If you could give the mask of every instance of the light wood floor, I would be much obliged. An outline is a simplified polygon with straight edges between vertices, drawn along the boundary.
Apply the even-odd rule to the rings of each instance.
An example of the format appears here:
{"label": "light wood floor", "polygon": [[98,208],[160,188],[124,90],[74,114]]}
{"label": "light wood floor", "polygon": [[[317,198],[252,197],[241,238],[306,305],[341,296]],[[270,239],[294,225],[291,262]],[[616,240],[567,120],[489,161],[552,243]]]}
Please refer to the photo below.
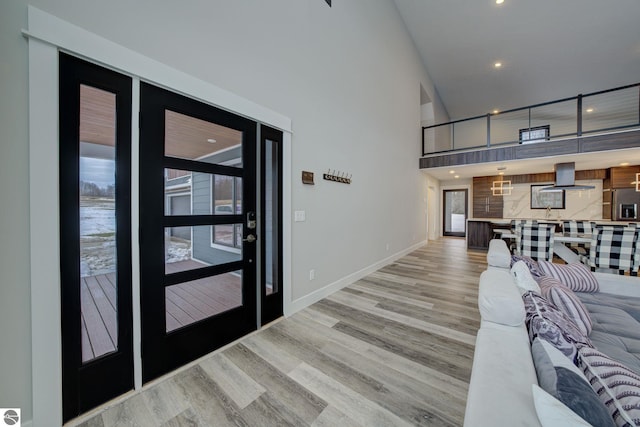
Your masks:
{"label": "light wood floor", "polygon": [[205,358],[197,364],[175,373],[117,404],[105,407],[80,424],[84,427],[126,425],[155,426],[282,426],[286,425],[305,426],[458,426],[462,425],[479,315],[477,307],[477,287],[479,275],[485,268],[486,252],[467,252],[464,239],[448,238],[433,242],[302,311]]}

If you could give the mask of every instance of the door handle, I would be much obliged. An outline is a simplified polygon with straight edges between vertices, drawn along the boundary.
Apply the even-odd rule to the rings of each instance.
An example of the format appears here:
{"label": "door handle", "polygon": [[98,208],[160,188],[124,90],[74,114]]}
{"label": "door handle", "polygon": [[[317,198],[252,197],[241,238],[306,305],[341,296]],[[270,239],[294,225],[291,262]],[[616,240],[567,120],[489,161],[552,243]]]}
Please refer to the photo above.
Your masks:
{"label": "door handle", "polygon": [[256,236],[252,234],[248,234],[246,238],[243,239],[243,242],[253,243],[254,242],[257,240]]}

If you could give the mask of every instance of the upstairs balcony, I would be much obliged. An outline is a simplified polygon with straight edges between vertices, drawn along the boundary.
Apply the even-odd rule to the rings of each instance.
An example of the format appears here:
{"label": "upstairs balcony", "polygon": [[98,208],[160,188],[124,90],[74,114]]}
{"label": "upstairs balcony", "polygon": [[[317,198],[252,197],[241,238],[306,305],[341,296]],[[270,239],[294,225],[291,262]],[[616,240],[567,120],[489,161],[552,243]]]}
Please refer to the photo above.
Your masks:
{"label": "upstairs balcony", "polygon": [[480,163],[527,159],[560,155],[588,153],[629,148],[640,148],[640,83],[530,106],[429,126],[422,127],[422,156],[419,162],[422,169]]}

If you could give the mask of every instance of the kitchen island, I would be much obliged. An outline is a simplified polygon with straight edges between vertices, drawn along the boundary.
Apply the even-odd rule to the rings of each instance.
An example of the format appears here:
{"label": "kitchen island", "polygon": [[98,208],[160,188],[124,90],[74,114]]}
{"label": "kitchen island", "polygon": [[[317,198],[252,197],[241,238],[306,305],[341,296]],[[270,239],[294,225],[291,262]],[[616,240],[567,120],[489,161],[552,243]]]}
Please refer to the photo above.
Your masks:
{"label": "kitchen island", "polygon": [[511,219],[481,218],[471,218],[467,220],[467,229],[466,233],[467,243],[467,249],[482,250],[488,250],[489,242],[494,236],[494,229],[509,229]]}

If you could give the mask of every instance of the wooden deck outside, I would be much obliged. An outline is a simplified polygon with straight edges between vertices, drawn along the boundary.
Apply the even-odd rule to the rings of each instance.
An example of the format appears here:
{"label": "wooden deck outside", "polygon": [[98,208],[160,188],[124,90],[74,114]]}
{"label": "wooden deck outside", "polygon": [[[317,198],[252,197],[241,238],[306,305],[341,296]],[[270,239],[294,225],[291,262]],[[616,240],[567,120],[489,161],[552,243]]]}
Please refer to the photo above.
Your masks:
{"label": "wooden deck outside", "polygon": [[[171,286],[166,288],[166,327],[168,332],[242,305],[241,277],[233,272],[220,275]],[[115,273],[83,277],[81,285],[82,325],[82,357],[84,362],[116,350],[117,340],[117,306]],[[167,273],[192,269],[203,266],[195,261],[184,261],[167,265]]]}

